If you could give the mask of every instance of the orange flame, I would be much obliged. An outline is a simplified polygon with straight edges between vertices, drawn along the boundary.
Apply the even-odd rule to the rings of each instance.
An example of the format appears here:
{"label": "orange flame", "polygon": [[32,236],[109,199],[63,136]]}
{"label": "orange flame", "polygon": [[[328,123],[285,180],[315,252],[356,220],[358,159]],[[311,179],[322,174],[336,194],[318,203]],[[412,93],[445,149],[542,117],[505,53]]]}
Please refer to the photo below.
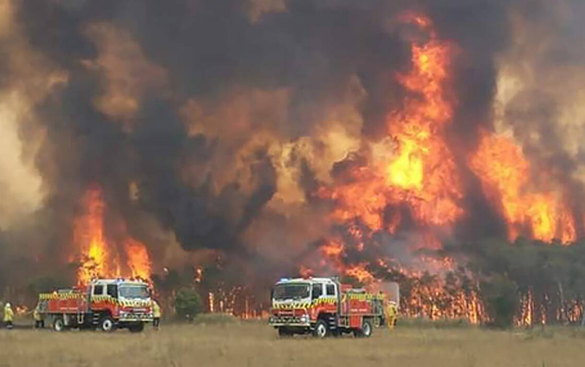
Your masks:
{"label": "orange flame", "polygon": [[358,265],[349,266],[349,267],[345,269],[345,275],[350,276],[356,279],[362,283],[369,284],[375,280],[374,276],[366,269],[364,264],[360,264]]}
{"label": "orange flame", "polygon": [[327,244],[321,247],[321,250],[325,256],[332,257],[339,257],[342,253],[344,249],[343,247],[344,246],[339,243],[332,241]]}
{"label": "orange flame", "polygon": [[[431,40],[422,45],[412,44],[412,71],[406,75],[398,75],[399,82],[415,96],[406,99],[403,110],[390,113],[388,121],[389,132],[396,144],[395,156],[385,169],[386,183],[392,187],[392,201],[396,203],[407,203],[414,217],[422,223],[440,225],[452,223],[464,214],[457,202],[462,196],[462,189],[455,166],[452,153],[445,142],[443,126],[451,122],[453,111],[452,103],[448,100],[445,85],[449,78],[448,69],[450,59],[451,49],[449,45],[434,38],[434,33],[431,33]],[[430,26],[430,20],[421,18],[425,26]]]}
{"label": "orange flame", "polygon": [[548,242],[556,238],[565,243],[573,242],[576,238],[575,222],[572,213],[568,210],[561,197],[552,191],[540,191],[530,186],[530,165],[524,156],[521,149],[507,137],[482,133],[481,142],[477,151],[470,161],[470,167],[481,180],[483,189],[487,197],[495,204],[506,220],[508,227],[509,238],[514,241],[525,228],[529,230],[528,234],[537,239]]}
{"label": "orange flame", "polygon": [[103,199],[101,189],[93,188],[88,190],[82,201],[86,211],[74,221],[73,241],[81,251],[81,263],[77,275],[79,284],[87,284],[93,279],[101,277],[119,277],[123,276],[148,280],[151,274],[151,265],[148,252],[144,244],[132,238],[128,237],[123,245],[126,253],[128,271],[122,271],[119,253],[114,243],[108,242],[104,233],[104,219],[105,203]]}
{"label": "orange flame", "polygon": [[108,246],[105,240],[103,230],[103,221],[104,203],[101,195],[101,191],[97,189],[90,189],[83,200],[88,213],[78,218],[75,222],[74,229],[74,242],[80,245],[83,256],[82,263],[78,271],[78,282],[81,284],[86,284],[93,279],[109,272],[107,260],[108,254]]}
{"label": "orange flame", "polygon": [[[377,163],[360,165],[351,169],[346,179],[335,187],[320,187],[319,196],[335,201],[335,205],[331,216],[333,220],[346,224],[357,218],[372,230],[385,230],[393,234],[402,222],[400,211],[387,212],[386,208],[405,207],[409,209],[413,218],[423,226],[441,226],[450,225],[465,214],[458,202],[463,197],[463,189],[454,161],[453,154],[446,144],[444,127],[451,122],[453,114],[453,103],[448,96],[446,86],[449,79],[449,66],[452,47],[436,38],[430,19],[414,14],[407,14],[403,19],[423,28],[429,33],[430,39],[421,45],[412,44],[412,69],[408,74],[396,76],[398,80],[410,94],[402,108],[389,114],[387,121],[389,136],[394,143],[392,156]],[[437,248],[434,238],[429,238],[430,247]]]}
{"label": "orange flame", "polygon": [[[379,143],[371,143],[372,162],[355,161],[343,181],[332,187],[320,187],[319,195],[334,202],[331,219],[350,227],[347,233],[356,240],[356,249],[361,252],[364,246],[363,233],[353,229],[353,221],[357,219],[372,232],[382,230],[393,234],[399,230],[403,220],[401,211],[393,208],[408,208],[411,218],[422,228],[421,243],[408,244],[412,251],[423,248],[436,250],[441,248],[441,244],[434,234],[433,227],[447,229],[466,214],[459,203],[464,195],[463,184],[455,163],[454,156],[447,143],[445,128],[452,122],[455,102],[449,93],[450,65],[453,48],[449,43],[439,40],[428,17],[414,13],[407,13],[400,19],[418,27],[428,34],[428,40],[420,44],[412,43],[412,65],[409,73],[397,75],[397,80],[409,94],[401,108],[391,112],[387,118],[388,135],[393,144],[389,153],[387,146],[381,145],[384,150],[381,155]],[[442,280],[437,280],[430,284],[419,284],[414,287],[410,296],[404,303],[404,312],[412,316],[424,316],[432,318],[465,318],[474,324],[484,321],[486,317],[481,300],[474,291],[446,292]],[[333,266],[338,273],[350,276],[365,284],[377,282],[374,276],[369,270],[367,262],[349,265],[342,261],[346,248],[342,240],[331,240],[320,249],[326,263]],[[426,268],[432,267],[437,273],[450,270],[454,267],[452,259],[437,260],[421,258]],[[388,268],[387,262],[379,258],[378,265],[383,268]]]}
{"label": "orange flame", "polygon": [[485,322],[489,319],[482,301],[475,290],[471,290],[465,291],[460,284],[455,284],[455,288],[446,286],[445,281],[439,278],[433,278],[427,279],[423,276],[414,280],[410,287],[409,297],[406,297],[401,300],[401,312],[410,317],[421,317],[428,318],[432,320],[447,319],[464,319],[473,324],[479,324]]}
{"label": "orange flame", "polygon": [[150,258],[147,250],[145,246],[140,242],[134,239],[130,238],[125,242],[125,248],[128,260],[128,266],[131,270],[132,274],[132,278],[136,278],[144,280],[150,279],[151,271],[151,267]]}

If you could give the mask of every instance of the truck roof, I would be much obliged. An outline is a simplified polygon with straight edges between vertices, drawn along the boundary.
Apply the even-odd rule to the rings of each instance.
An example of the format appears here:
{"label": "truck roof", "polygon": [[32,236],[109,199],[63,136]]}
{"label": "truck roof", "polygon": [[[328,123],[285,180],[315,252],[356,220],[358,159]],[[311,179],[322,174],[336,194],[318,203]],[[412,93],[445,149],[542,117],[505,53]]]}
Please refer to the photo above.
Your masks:
{"label": "truck roof", "polygon": [[277,284],[298,283],[317,283],[315,282],[324,283],[333,283],[335,282],[334,278],[324,277],[311,277],[307,278],[283,278],[278,281]]}
{"label": "truck roof", "polygon": [[98,279],[92,280],[91,284],[124,284],[143,285],[149,285],[145,282],[140,280],[134,280],[119,278],[113,278],[111,279]]}

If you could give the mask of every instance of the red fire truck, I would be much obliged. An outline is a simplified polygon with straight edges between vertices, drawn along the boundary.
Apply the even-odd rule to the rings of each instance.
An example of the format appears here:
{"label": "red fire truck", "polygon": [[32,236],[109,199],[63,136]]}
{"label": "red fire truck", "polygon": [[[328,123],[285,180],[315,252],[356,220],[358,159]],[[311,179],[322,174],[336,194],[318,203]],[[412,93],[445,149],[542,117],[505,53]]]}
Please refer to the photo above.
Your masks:
{"label": "red fire truck", "polygon": [[141,332],[144,328],[145,324],[153,320],[151,293],[148,284],[144,282],[119,279],[96,279],[86,286],[76,287],[39,295],[39,312],[46,318],[52,318],[54,330],[59,332],[73,328],[85,329],[92,328],[98,328],[106,333],[119,328],[127,328],[132,332]]}
{"label": "red fire truck", "polygon": [[371,294],[362,289],[354,288],[350,285],[342,284],[335,278],[300,278],[298,279],[280,279],[272,289],[271,296],[272,307],[269,324],[278,330],[279,336],[291,336],[295,334],[306,334],[311,333],[315,336],[321,338],[331,335],[341,335],[345,333],[352,333],[357,337],[370,337],[374,327],[384,326],[384,296],[380,294]]}

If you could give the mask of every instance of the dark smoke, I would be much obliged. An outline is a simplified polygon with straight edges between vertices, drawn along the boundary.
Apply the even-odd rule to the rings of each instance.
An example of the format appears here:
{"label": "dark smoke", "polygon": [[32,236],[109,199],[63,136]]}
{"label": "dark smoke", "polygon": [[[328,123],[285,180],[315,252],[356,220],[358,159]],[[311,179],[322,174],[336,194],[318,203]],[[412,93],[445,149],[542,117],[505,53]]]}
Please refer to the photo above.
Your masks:
{"label": "dark smoke", "polygon": [[[498,60],[513,44],[514,27],[521,21],[536,28],[543,19],[542,32],[550,32],[560,26],[556,7],[543,2],[500,0],[425,0],[409,1],[297,0],[283,1],[286,10],[265,12],[254,18],[250,9],[280,1],[212,0],[23,0],[16,3],[16,18],[25,41],[55,69],[67,73],[67,82],[33,106],[35,118],[22,125],[23,142],[41,128],[47,135],[35,159],[47,195],[44,204],[23,233],[48,229],[47,236],[34,236],[35,255],[52,264],[63,263],[70,248],[71,221],[80,211],[80,200],[91,185],[102,187],[109,209],[126,220],[131,234],[149,245],[153,253],[162,256],[169,243],[159,232],[171,233],[186,251],[213,249],[228,257],[238,270],[244,269],[264,279],[292,268],[291,260],[302,258],[330,229],[320,228],[328,204],[314,195],[320,184],[317,167],[304,157],[290,160],[299,167],[299,179],[306,208],[290,210],[297,216],[282,215],[267,204],[278,199],[278,168],[267,143],[252,144],[256,135],[267,134],[285,143],[312,136],[345,96],[349,79],[358,78],[365,98],[356,107],[363,122],[362,135],[374,140],[387,133],[385,125],[387,113],[400,107],[405,93],[394,77],[410,66],[409,29],[395,20],[406,10],[422,11],[431,18],[440,37],[456,45],[452,93],[457,99],[456,113],[448,135],[460,167],[476,145],[478,127],[493,129]],[[138,106],[127,124],[96,106],[96,101],[108,91],[105,75],[86,65],[101,56],[96,39],[90,36],[87,29],[97,23],[129,34],[149,64],[165,70],[161,85],[141,87],[137,96]],[[555,124],[559,100],[551,99],[547,88],[539,95],[537,82],[506,110],[517,136],[534,156],[544,158],[545,166],[560,166],[557,177],[574,181],[577,202],[582,196],[579,181],[568,173],[580,167],[582,149],[572,156],[562,150],[565,137]],[[468,171],[463,173],[471,192],[465,202],[467,217],[453,235],[464,240],[505,235],[503,225],[485,200],[476,178]],[[572,50],[582,37],[580,23],[572,18],[567,27],[553,33],[550,51],[534,66],[538,74],[582,65],[583,55]],[[238,114],[209,114],[230,109],[234,90],[247,94],[260,91],[272,96],[285,90],[288,98],[283,111],[272,112],[272,99],[264,109],[246,111],[249,119],[240,122]],[[375,260],[379,252],[408,262],[399,245],[410,237],[388,238],[388,234],[375,234],[371,252],[353,251],[350,261]],[[203,128],[194,132],[185,120],[182,108],[194,99],[201,103],[203,112],[194,118]],[[359,161],[359,151],[332,166],[332,179],[342,181],[345,167]],[[18,252],[8,254],[0,236],[0,290],[6,277],[5,256],[23,256]],[[583,6],[577,1],[563,1],[561,6],[584,16]],[[135,182],[139,193],[137,201],[130,199],[127,188]],[[534,130],[542,137],[534,147],[529,138]],[[150,75],[140,75],[138,83]],[[46,266],[48,273],[57,265]]]}

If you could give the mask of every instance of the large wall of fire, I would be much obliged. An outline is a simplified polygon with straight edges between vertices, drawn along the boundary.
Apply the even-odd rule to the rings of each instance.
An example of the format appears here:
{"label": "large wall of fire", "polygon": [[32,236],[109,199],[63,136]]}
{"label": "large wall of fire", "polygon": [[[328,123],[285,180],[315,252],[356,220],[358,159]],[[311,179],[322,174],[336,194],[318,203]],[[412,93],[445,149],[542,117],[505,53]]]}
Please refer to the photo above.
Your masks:
{"label": "large wall of fire", "polygon": [[[198,0],[126,2],[0,0],[0,43],[6,55],[0,63],[0,166],[0,191],[6,199],[0,206],[0,243],[7,258],[40,264],[22,279],[50,274],[64,264],[75,266],[75,280],[81,284],[96,276],[150,278],[170,267],[191,266],[198,270],[194,283],[200,283],[204,266],[215,266],[226,274],[226,283],[264,290],[275,277],[299,274],[341,275],[369,285],[400,276],[419,278],[424,272],[441,275],[465,265],[465,258],[445,254],[445,244],[497,237],[513,242],[522,237],[568,247],[585,235],[585,216],[581,207],[583,171],[579,142],[584,130],[582,54],[572,46],[580,34],[578,15],[585,15],[582,5],[570,0],[533,7],[525,1],[434,1],[353,3],[341,1],[230,0],[219,4]],[[476,290],[450,296],[453,307],[439,311],[429,299],[447,297],[426,284],[414,290],[404,309],[433,316],[465,317],[477,323],[484,315]],[[20,271],[7,265],[0,275],[2,288]]]}

